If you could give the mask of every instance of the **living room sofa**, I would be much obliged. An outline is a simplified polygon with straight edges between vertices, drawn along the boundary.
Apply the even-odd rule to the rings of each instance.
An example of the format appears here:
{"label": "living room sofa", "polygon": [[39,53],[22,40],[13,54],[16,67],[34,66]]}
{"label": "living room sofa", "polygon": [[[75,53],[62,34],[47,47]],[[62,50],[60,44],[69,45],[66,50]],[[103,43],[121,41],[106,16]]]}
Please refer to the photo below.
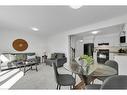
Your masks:
{"label": "living room sofa", "polygon": [[2,61],[1,59],[0,68],[1,72],[2,71],[10,69],[15,69],[16,68],[25,61],[29,62],[33,62],[40,63],[40,58],[38,55],[37,57],[35,53],[4,53],[1,55],[7,59],[6,61]]}

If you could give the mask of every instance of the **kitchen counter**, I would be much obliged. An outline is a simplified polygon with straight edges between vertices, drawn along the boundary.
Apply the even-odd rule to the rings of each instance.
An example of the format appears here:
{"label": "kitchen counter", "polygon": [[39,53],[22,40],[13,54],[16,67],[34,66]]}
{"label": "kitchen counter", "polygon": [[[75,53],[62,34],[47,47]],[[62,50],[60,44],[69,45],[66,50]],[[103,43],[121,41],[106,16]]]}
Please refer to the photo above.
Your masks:
{"label": "kitchen counter", "polygon": [[122,53],[114,52],[110,52],[108,53],[113,53],[115,57],[115,55],[127,56],[127,53]]}
{"label": "kitchen counter", "polygon": [[[122,53],[111,51],[108,52],[111,53],[115,55],[120,55],[127,56],[127,53]],[[98,52],[93,52],[95,54]]]}

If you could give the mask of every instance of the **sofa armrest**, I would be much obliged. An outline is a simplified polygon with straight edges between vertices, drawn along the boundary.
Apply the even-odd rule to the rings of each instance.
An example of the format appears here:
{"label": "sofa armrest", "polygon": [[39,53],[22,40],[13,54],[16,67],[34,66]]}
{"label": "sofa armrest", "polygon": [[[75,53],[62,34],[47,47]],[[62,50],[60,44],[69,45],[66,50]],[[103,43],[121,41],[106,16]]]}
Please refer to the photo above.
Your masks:
{"label": "sofa armrest", "polygon": [[40,56],[36,56],[36,60],[38,64],[39,63],[41,62],[41,57]]}

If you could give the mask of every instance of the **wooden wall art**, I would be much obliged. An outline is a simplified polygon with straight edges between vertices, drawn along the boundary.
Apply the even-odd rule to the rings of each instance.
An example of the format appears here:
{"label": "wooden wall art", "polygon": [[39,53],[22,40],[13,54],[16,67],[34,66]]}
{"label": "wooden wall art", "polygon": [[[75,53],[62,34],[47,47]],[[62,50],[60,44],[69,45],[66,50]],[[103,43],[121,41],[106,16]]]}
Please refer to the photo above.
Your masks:
{"label": "wooden wall art", "polygon": [[18,51],[24,51],[28,48],[28,44],[27,41],[26,41],[23,39],[17,39],[13,41],[13,45],[12,43],[14,49]]}

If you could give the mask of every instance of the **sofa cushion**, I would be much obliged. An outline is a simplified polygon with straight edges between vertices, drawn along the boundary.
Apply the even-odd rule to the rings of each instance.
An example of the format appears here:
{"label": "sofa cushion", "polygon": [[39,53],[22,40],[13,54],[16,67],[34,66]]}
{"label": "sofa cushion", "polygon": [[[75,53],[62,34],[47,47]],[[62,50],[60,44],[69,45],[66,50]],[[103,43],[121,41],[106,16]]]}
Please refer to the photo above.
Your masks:
{"label": "sofa cushion", "polygon": [[15,55],[9,54],[9,58],[10,60],[8,61],[12,61],[17,60]]}
{"label": "sofa cushion", "polygon": [[34,55],[30,56],[27,56],[27,60],[36,58],[36,56]]}
{"label": "sofa cushion", "polygon": [[51,59],[55,59],[57,56],[55,53],[53,54],[51,54]]}

